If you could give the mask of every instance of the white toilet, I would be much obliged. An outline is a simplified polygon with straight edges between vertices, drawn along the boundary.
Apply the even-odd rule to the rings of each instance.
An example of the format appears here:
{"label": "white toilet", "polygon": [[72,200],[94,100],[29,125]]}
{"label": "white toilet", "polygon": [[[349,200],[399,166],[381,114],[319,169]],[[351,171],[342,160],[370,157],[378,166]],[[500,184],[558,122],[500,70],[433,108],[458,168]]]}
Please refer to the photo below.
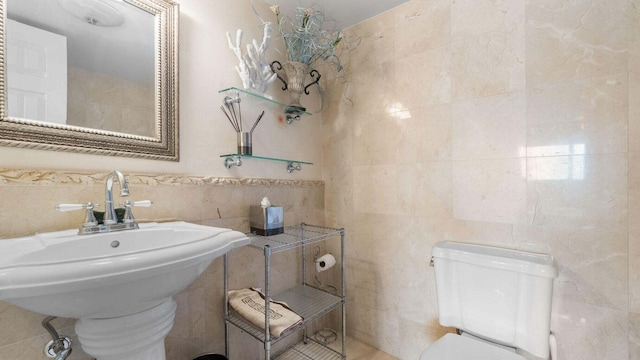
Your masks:
{"label": "white toilet", "polygon": [[553,280],[558,274],[553,256],[488,246],[449,242],[440,242],[433,249],[432,256],[435,272],[440,325],[458,328],[460,335],[449,333],[431,345],[422,354],[419,360],[503,360],[550,359],[550,323]]}

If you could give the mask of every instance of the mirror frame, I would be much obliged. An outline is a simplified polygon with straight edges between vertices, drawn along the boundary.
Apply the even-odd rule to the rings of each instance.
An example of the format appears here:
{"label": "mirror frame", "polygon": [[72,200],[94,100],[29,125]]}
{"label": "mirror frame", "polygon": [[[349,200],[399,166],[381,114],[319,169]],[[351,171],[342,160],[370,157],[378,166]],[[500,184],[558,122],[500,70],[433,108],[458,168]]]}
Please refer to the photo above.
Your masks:
{"label": "mirror frame", "polygon": [[0,146],[75,152],[113,156],[119,156],[171,161],[179,161],[179,131],[178,120],[179,116],[178,71],[178,37],[179,5],[170,0],[123,0],[127,3],[140,8],[155,16],[155,81],[156,137],[150,137],[65,125],[60,125],[8,117],[6,95],[6,66],[5,25],[7,0],[0,0]]}

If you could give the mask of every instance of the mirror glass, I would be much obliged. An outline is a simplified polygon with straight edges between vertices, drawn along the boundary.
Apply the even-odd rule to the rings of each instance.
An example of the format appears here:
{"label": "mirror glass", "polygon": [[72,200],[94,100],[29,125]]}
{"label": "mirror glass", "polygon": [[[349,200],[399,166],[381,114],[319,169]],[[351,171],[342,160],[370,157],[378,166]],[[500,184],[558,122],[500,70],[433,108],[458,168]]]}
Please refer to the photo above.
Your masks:
{"label": "mirror glass", "polygon": [[4,40],[2,44],[4,81],[0,84],[1,100],[0,145],[19,146],[168,160],[178,160],[177,137],[177,4],[163,0],[0,0],[3,14]]}

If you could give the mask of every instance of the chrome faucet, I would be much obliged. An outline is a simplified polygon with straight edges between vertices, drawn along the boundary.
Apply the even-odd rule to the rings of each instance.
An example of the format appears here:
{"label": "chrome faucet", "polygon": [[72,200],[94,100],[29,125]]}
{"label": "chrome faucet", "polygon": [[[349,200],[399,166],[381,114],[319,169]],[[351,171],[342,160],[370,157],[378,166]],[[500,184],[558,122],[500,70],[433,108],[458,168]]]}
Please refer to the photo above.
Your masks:
{"label": "chrome faucet", "polygon": [[140,227],[134,218],[131,207],[149,207],[154,203],[148,200],[136,201],[133,202],[129,201],[119,204],[125,208],[124,218],[119,223],[116,215],[113,197],[113,186],[116,179],[120,184],[120,197],[129,197],[128,184],[122,172],[115,170],[107,175],[105,186],[105,210],[102,224],[99,224],[94,213],[94,209],[99,206],[90,202],[86,204],[59,204],[55,209],[59,211],[86,210],[85,218],[78,232],[81,235],[126,230],[138,229]]}
{"label": "chrome faucet", "polygon": [[117,178],[120,184],[121,193],[120,194],[121,197],[128,197],[129,193],[128,184],[123,174],[119,170],[115,170],[107,176],[105,187],[105,212],[103,221],[105,225],[112,225],[117,223],[117,218],[114,205],[113,198],[113,188],[114,180]]}

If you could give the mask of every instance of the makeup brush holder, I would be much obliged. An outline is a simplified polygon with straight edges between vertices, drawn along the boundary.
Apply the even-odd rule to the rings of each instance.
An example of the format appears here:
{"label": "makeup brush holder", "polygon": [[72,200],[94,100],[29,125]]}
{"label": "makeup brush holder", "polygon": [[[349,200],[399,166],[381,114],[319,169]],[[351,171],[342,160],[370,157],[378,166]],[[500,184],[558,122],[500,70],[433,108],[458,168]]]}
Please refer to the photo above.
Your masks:
{"label": "makeup brush holder", "polygon": [[248,132],[237,132],[237,153],[243,155],[252,155],[252,134]]}

